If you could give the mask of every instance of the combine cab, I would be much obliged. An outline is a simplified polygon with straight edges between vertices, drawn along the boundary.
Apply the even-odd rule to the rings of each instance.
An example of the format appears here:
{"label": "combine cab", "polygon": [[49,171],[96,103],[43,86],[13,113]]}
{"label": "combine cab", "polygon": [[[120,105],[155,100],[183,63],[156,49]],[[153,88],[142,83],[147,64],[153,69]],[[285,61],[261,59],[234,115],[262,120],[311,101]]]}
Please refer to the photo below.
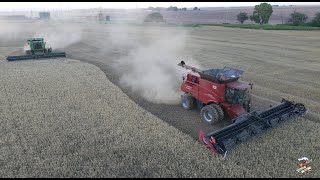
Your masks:
{"label": "combine cab", "polygon": [[24,50],[26,54],[27,55],[17,56],[8,56],[7,59],[9,61],[23,60],[32,59],[51,58],[60,57],[66,57],[66,56],[65,52],[52,52],[52,48],[50,47],[46,47],[46,43],[44,42],[43,38],[30,38],[32,39],[28,39],[26,44],[24,46]]}
{"label": "combine cab", "polygon": [[221,129],[205,135],[204,131],[200,131],[199,138],[200,142],[207,147],[214,153],[224,154],[233,147],[253,137],[277,126],[283,122],[297,116],[303,116],[307,111],[304,105],[299,103],[296,103],[283,99],[280,104],[263,111],[258,111],[250,112],[251,102],[249,89],[252,89],[252,84],[247,84],[237,81],[243,73],[243,71],[237,69],[226,67],[222,69],[211,69],[203,71],[194,67],[186,65],[182,60],[178,65],[193,71],[193,73],[187,74],[181,86],[181,90],[185,93],[181,97],[182,107],[187,110],[192,109],[195,104],[201,109],[201,116],[204,121],[212,125],[223,120],[225,114],[232,120],[232,124]]}

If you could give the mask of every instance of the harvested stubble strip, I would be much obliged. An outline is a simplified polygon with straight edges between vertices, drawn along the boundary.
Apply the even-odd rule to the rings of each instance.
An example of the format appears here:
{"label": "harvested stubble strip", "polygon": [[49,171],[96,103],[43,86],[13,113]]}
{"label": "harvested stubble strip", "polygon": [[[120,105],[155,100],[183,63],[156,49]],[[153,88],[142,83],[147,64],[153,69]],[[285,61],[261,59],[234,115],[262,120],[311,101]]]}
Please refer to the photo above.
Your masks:
{"label": "harvested stubble strip", "polygon": [[[0,98],[1,102],[0,121],[0,177],[7,177],[283,177],[287,176],[300,177],[294,170],[296,158],[300,158],[303,152],[308,152],[310,156],[316,157],[316,151],[308,151],[305,147],[319,148],[317,129],[319,125],[308,121],[302,120],[279,129],[264,137],[261,137],[242,146],[225,160],[218,156],[212,155],[195,140],[177,130],[138,106],[132,101],[116,86],[111,83],[100,69],[92,65],[69,59],[25,61],[7,63],[2,60],[0,68]],[[307,173],[312,177],[319,176],[319,172]],[[301,133],[305,133],[303,137],[299,138]],[[312,134],[312,142],[308,141]],[[299,146],[293,147],[295,142]]]}

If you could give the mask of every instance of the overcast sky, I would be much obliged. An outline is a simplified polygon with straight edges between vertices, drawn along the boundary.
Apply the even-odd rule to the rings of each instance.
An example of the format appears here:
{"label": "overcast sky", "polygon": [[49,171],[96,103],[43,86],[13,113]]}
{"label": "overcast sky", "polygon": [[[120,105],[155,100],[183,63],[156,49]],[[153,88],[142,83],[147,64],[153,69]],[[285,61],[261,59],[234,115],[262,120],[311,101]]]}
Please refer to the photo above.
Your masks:
{"label": "overcast sky", "polygon": [[[244,6],[252,6],[262,3],[260,2],[0,2],[0,11],[23,11],[28,10],[26,11],[33,10],[62,10],[81,9],[96,8],[103,7],[101,8],[123,9],[146,8],[150,6],[155,7],[163,7],[176,6],[179,8],[186,7],[188,8],[197,6],[198,7],[221,7]],[[267,2],[273,5],[320,5],[320,2]]]}

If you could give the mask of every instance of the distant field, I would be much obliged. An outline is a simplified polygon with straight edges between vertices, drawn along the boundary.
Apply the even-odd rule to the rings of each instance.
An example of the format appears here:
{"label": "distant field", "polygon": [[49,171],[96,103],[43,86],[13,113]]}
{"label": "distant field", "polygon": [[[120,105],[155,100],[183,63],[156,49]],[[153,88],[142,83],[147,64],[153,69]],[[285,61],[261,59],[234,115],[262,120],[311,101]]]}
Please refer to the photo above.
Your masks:
{"label": "distant field", "polygon": [[250,24],[187,24],[183,26],[189,27],[193,27],[208,26],[218,26],[234,28],[254,29],[273,30],[305,30],[309,31],[314,30],[320,30],[320,27],[301,26],[280,25],[272,25],[266,24],[268,25]]}
{"label": "distant field", "polygon": [[[168,23],[183,24],[198,23],[202,24],[217,23],[228,23],[235,24],[239,23],[237,20],[237,15],[241,12],[245,12],[249,14],[247,15],[252,15],[254,8],[253,6],[251,7],[216,7],[212,8],[208,7],[200,7],[201,11],[194,11],[189,9],[188,11],[171,11],[161,10],[160,12]],[[64,11],[52,11],[51,14],[52,19],[64,19],[75,20],[94,21],[98,13],[101,12],[111,17],[112,21],[119,22],[119,21],[126,22],[136,22],[140,23],[144,21],[145,16],[153,12],[145,9],[118,10],[112,9],[100,9],[95,9],[82,10]],[[295,11],[303,13],[307,15],[309,20],[313,19],[316,13],[320,11],[320,6],[283,6],[279,3],[278,7],[273,6],[273,12],[271,17],[269,23],[274,25],[277,24],[285,24],[290,16],[290,14]],[[34,11],[31,15],[29,11],[27,12],[0,12],[0,16],[13,15],[24,15],[28,17],[39,17],[38,12]],[[254,22],[248,20],[244,22],[247,24],[253,24]],[[168,3],[168,7],[171,5]]]}

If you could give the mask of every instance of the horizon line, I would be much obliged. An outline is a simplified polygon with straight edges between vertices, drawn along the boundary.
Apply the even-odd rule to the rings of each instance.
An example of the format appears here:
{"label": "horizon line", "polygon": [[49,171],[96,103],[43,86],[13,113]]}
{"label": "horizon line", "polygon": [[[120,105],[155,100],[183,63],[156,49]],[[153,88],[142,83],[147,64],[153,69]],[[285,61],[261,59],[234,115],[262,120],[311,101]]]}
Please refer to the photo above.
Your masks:
{"label": "horizon line", "polygon": [[[157,7],[149,6],[149,7],[139,8],[110,8],[100,7],[84,8],[66,9],[59,9],[41,10],[37,9],[21,10],[0,10],[0,12],[17,12],[34,11],[67,11],[82,10],[99,9],[116,10],[139,10],[148,9],[151,7],[153,8],[157,8],[166,9],[169,7]],[[209,6],[198,7],[199,9],[204,8],[233,8],[250,7],[255,7],[253,6],[247,5],[245,6],[221,6],[217,7]],[[279,7],[289,7],[296,6],[294,7],[301,6],[320,6],[320,4],[318,5],[304,4],[306,5],[272,5],[274,8],[274,6]],[[190,9],[195,7],[182,7],[185,8]],[[178,6],[174,6],[172,7],[176,7]]]}

